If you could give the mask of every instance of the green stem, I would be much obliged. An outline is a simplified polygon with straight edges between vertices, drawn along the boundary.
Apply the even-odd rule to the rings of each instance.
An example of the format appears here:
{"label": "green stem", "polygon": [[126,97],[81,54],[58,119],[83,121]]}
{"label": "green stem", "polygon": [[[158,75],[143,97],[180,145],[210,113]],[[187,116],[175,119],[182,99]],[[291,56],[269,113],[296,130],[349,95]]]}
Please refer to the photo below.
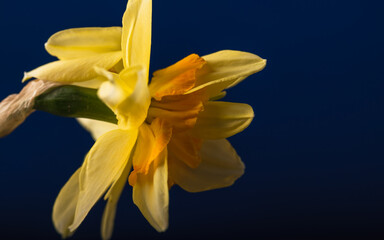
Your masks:
{"label": "green stem", "polygon": [[69,85],[66,85],[50,89],[42,94],[35,98],[34,109],[47,112],[59,116],[77,118],[86,118],[108,122],[117,124],[117,120],[115,114],[98,98],[96,89],[87,88]]}

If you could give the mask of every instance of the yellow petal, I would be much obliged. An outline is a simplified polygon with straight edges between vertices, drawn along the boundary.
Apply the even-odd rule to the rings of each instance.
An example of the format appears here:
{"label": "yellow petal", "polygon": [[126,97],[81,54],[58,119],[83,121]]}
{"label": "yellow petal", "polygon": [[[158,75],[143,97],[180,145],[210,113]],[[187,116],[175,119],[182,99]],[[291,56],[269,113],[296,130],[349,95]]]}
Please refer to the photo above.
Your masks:
{"label": "yellow petal", "polygon": [[82,167],[80,174],[80,188],[79,199],[77,204],[75,216],[73,224],[69,227],[72,232],[79,226],[93,206],[102,195],[113,183],[119,179],[128,163],[131,151],[136,141],[138,132],[136,128],[130,131],[118,129],[108,132],[97,139],[95,144],[87,155]]}
{"label": "yellow petal", "polygon": [[[124,85],[126,85],[123,81],[119,79],[119,74],[114,73],[102,68],[96,67],[95,66],[95,71],[102,77],[106,79],[103,79],[108,81],[103,81],[99,88],[98,95],[101,100],[103,100],[116,114],[117,108],[117,107],[125,98],[131,94],[133,90],[128,88],[129,89],[125,89]],[[123,86],[120,85],[123,84]]]}
{"label": "yellow petal", "polygon": [[138,128],[143,123],[146,118],[151,99],[145,77],[145,72],[141,68],[134,67],[130,68],[127,68],[120,73],[118,77],[105,71],[104,72],[104,76],[110,80],[101,85],[98,94],[99,98],[101,99],[113,110],[117,117],[119,127],[122,129]]}
{"label": "yellow petal", "polygon": [[201,162],[200,152],[202,144],[202,139],[191,136],[189,131],[184,131],[182,132],[173,134],[172,138],[168,145],[168,157],[173,159],[177,159],[185,163],[188,167],[193,168],[198,167]]}
{"label": "yellow petal", "polygon": [[150,58],[151,42],[151,35],[152,13],[152,0],[129,0],[123,18],[122,48],[123,54],[124,67],[141,66],[144,68],[146,82],[148,82],[148,75]]}
{"label": "yellow petal", "polygon": [[196,79],[196,74],[198,70],[202,68],[205,63],[204,59],[199,57],[197,54],[192,54],[170,66],[164,69],[159,70],[154,73],[149,86],[150,92],[152,97],[159,101],[160,101],[163,96],[172,95],[178,95],[183,94],[189,90],[195,85]]}
{"label": "yellow petal", "polygon": [[190,93],[202,89],[204,89],[209,96],[213,97],[220,94],[221,91],[234,86],[250,75],[260,71],[264,68],[267,61],[253,54],[245,52],[229,50],[224,50],[203,57],[206,63],[199,76],[195,87],[186,93]]}
{"label": "yellow petal", "polygon": [[122,191],[127,181],[128,174],[129,172],[130,166],[126,167],[121,176],[110,189],[108,193],[107,192],[108,198],[107,203],[103,214],[101,228],[101,235],[103,240],[107,240],[111,239],[113,231],[117,205],[118,202]]}
{"label": "yellow petal", "polygon": [[151,168],[148,174],[137,174],[137,182],[133,188],[133,200],[140,210],[143,215],[147,220],[157,231],[162,232],[166,230],[168,226],[168,208],[169,204],[168,181],[167,153],[165,149],[158,157],[155,162],[155,163],[151,165]]}
{"label": "yellow petal", "polygon": [[109,69],[119,62],[121,58],[121,51],[116,51],[107,53],[99,54],[87,57],[69,60],[61,60],[49,63],[39,67],[29,72],[25,73],[23,80],[23,82],[31,78],[37,78],[42,80],[65,83],[80,82],[90,80],[95,78],[99,75],[94,71],[94,65],[102,68]]}
{"label": "yellow petal", "polygon": [[254,117],[254,113],[252,107],[246,104],[241,103],[221,102],[215,101],[211,101],[204,104],[204,110],[199,113],[195,127],[192,130],[195,135],[201,138],[206,139],[218,139],[227,138],[236,134],[242,131],[247,127],[248,127]]}
{"label": "yellow petal", "polygon": [[95,27],[93,28],[76,28],[64,30],[56,33],[50,37],[45,45],[46,50],[52,55],[57,57],[62,60],[86,57],[92,55],[116,51],[121,51],[121,43],[122,27]]}
{"label": "yellow petal", "polygon": [[225,91],[220,92],[218,95],[214,96],[211,96],[209,100],[214,101],[219,100],[223,98],[227,95],[227,92]]}
{"label": "yellow petal", "polygon": [[209,190],[231,186],[244,172],[244,165],[234,149],[226,139],[222,139],[218,140],[205,140],[201,149],[201,154],[202,160],[200,164],[197,168],[191,168],[181,161],[177,159],[169,159],[169,175],[172,180],[186,191],[193,192],[197,192]]}
{"label": "yellow petal", "polygon": [[167,145],[171,138],[172,134],[172,126],[165,121],[161,119],[157,118],[149,125],[145,123],[140,126],[139,131],[138,139],[135,147],[135,151],[132,159],[133,163],[133,170],[130,175],[129,181],[130,185],[134,186],[136,182],[136,176],[138,173],[147,174],[151,165]]}
{"label": "yellow petal", "polygon": [[118,129],[118,126],[115,124],[109,123],[107,122],[90,119],[82,118],[78,118],[77,120],[86,130],[90,132],[94,140],[96,140],[101,136],[107,132],[117,129]]}
{"label": "yellow petal", "polygon": [[79,191],[79,177],[80,169],[78,169],[71,177],[61,190],[55,201],[53,208],[52,218],[55,228],[62,236],[64,238],[71,236],[74,233],[69,231],[68,227],[73,223]]}
{"label": "yellow petal", "polygon": [[81,82],[75,82],[71,84],[73,85],[87,88],[98,89],[100,86],[104,81],[102,79],[98,78],[95,78],[93,79]]}
{"label": "yellow petal", "polygon": [[188,129],[193,128],[196,122],[198,114],[203,108],[203,103],[205,100],[205,95],[200,91],[191,94],[183,95],[178,95],[164,96],[161,101],[152,100],[150,107],[148,111],[148,115],[147,120],[151,121],[155,118],[160,118],[165,120],[173,125],[173,129],[177,132],[184,131]]}

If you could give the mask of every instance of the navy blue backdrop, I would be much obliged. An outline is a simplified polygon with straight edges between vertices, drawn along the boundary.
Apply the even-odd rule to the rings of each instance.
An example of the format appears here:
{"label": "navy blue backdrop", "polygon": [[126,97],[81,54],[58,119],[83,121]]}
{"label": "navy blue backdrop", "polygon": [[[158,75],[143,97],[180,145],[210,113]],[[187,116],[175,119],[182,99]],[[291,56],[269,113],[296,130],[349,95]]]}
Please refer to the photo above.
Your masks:
{"label": "navy blue backdrop", "polygon": [[[203,55],[224,49],[244,50],[268,59],[267,68],[229,91],[225,100],[248,103],[254,107],[255,118],[250,127],[230,140],[246,164],[246,174],[229,188],[194,194],[188,193],[175,186],[170,192],[170,226],[167,232],[160,234],[150,227],[132,202],[130,187],[126,189],[119,204],[114,239],[194,239],[219,238],[290,239],[384,239],[384,180],[383,145],[384,141],[383,84],[383,6],[376,1],[286,0],[265,1],[253,0],[201,0],[187,1],[153,0],[153,38],[151,62],[151,71],[165,67],[191,53]],[[9,136],[0,140],[0,213],[0,235],[5,239],[60,239],[51,222],[51,209],[57,193],[70,176],[80,165],[84,156],[93,143],[91,137],[73,120],[38,112],[29,117],[25,123]],[[0,1],[1,65],[0,98],[19,91],[23,86],[20,81],[24,72],[54,59],[45,52],[43,45],[52,33],[68,28],[95,26],[120,26],[126,1],[68,0],[59,2],[37,0],[33,1]],[[98,239],[103,203],[99,202],[78,230],[72,239]]]}

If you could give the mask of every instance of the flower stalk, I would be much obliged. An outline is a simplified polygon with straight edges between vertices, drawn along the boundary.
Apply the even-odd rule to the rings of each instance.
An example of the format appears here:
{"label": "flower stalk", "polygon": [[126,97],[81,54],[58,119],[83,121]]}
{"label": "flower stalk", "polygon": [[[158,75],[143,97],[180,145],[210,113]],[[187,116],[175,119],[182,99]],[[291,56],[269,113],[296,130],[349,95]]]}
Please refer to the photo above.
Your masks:
{"label": "flower stalk", "polygon": [[6,136],[16,129],[30,114],[34,112],[34,102],[36,97],[47,90],[60,85],[59,83],[43,81],[41,80],[35,80],[30,82],[24,87],[20,93],[10,95],[6,98],[0,102],[0,138]]}

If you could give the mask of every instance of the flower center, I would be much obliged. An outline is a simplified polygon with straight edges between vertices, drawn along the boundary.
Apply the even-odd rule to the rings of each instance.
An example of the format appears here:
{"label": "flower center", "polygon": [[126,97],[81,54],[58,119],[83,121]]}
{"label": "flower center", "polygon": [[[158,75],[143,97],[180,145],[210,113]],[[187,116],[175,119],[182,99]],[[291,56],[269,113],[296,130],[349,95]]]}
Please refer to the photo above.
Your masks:
{"label": "flower center", "polygon": [[179,132],[187,130],[191,128],[195,125],[199,112],[203,110],[203,103],[206,99],[204,93],[201,91],[197,91],[190,94],[184,94],[195,86],[197,77],[197,72],[201,70],[205,63],[204,59],[195,54],[192,54],[167,68],[155,72],[149,87],[152,98],[151,104],[148,111],[147,122],[150,123],[156,118],[164,119],[172,125],[174,131]]}

